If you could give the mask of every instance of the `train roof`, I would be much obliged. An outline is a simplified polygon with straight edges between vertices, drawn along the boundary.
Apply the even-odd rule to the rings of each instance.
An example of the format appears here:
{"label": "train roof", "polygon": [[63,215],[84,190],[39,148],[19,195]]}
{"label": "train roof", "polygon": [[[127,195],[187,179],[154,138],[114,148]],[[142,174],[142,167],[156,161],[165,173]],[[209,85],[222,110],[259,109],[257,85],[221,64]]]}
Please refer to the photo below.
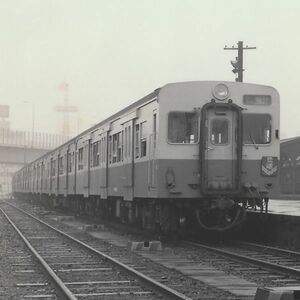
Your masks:
{"label": "train roof", "polygon": [[[142,98],[134,102],[128,106],[118,112],[87,129],[82,132],[74,137],[65,142],[57,147],[51,150],[50,150],[46,153],[33,161],[27,164],[28,165],[34,163],[39,160],[49,155],[49,153],[57,151],[60,148],[66,145],[71,143],[80,137],[95,129],[104,124],[115,119],[121,115],[137,106],[140,106],[154,98],[158,95],[161,88],[159,88]],[[24,167],[20,169],[20,171],[26,167],[25,165]]]}
{"label": "train roof", "polygon": [[237,82],[235,81],[225,81],[219,80],[221,81],[187,81],[179,82],[169,83],[161,87],[160,89],[162,89],[166,87],[171,87],[174,85],[178,86],[179,85],[194,85],[198,84],[199,85],[203,84],[216,85],[222,83],[231,86],[257,86],[274,90],[275,91],[278,93],[278,92],[273,86],[260,84],[256,83]]}
{"label": "train roof", "polygon": [[[140,106],[157,97],[162,89],[166,89],[171,88],[174,86],[183,85],[195,85],[208,84],[212,85],[215,84],[222,83],[226,84],[230,86],[236,85],[244,86],[249,85],[254,86],[258,86],[273,89],[278,93],[276,89],[270,86],[252,83],[237,82],[231,81],[185,81],[183,82],[179,82],[169,83],[161,87],[156,89],[152,92],[144,97],[136,101],[114,114],[82,132],[59,146],[51,150],[45,154],[33,161],[27,164],[31,164],[46,157],[49,153],[57,151],[60,148],[66,145],[71,143],[80,137],[83,136],[89,132],[92,131],[110,121],[114,120],[123,114],[129,111],[138,106]],[[26,167],[25,165],[21,170]]]}

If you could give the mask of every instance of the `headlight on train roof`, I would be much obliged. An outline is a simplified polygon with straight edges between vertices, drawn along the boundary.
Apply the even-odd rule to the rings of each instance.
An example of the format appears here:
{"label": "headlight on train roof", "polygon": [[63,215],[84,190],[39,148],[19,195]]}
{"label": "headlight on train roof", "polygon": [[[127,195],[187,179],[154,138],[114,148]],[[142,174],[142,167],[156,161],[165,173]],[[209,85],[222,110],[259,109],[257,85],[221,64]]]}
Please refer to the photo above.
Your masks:
{"label": "headlight on train roof", "polygon": [[227,86],[225,84],[221,83],[219,84],[218,84],[214,87],[213,91],[213,95],[216,99],[224,101],[222,100],[224,100],[229,97],[229,90]]}

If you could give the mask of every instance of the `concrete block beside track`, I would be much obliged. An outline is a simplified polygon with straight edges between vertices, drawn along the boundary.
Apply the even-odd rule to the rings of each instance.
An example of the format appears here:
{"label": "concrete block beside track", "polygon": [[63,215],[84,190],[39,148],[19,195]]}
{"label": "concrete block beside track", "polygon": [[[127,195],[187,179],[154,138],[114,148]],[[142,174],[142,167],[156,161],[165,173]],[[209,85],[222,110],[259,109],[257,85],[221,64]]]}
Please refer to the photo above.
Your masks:
{"label": "concrete block beside track", "polygon": [[64,215],[66,216],[56,216],[54,219],[59,222],[72,221],[74,221],[75,217],[74,219],[74,216],[70,216]]}
{"label": "concrete block beside track", "polygon": [[255,296],[254,300],[295,300],[300,299],[300,286],[295,286],[297,287],[286,287],[266,288],[261,288],[263,287],[258,288]]}
{"label": "concrete block beside track", "polygon": [[104,225],[102,224],[98,225],[94,224],[95,225],[91,224],[85,224],[87,225],[83,225],[81,229],[86,232],[89,231],[97,231],[102,230],[104,229]]}
{"label": "concrete block beside track", "polygon": [[160,241],[152,241],[140,242],[128,241],[127,246],[128,250],[133,251],[162,251],[162,246]]}

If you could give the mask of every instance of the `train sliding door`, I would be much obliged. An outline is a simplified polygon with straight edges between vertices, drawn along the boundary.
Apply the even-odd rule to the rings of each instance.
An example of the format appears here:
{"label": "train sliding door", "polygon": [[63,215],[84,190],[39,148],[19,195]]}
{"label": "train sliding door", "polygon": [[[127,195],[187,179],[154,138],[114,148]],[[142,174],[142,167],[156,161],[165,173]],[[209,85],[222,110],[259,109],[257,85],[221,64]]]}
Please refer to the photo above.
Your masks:
{"label": "train sliding door", "polygon": [[149,153],[148,158],[149,156],[148,165],[148,184],[149,196],[155,196],[156,191],[157,187],[157,163],[156,156],[157,140],[158,136],[157,129],[157,110],[153,110],[152,124],[152,133],[150,134],[150,138],[149,143],[150,141],[149,149]]}
{"label": "train sliding door", "polygon": [[201,152],[201,186],[203,194],[219,194],[234,193],[239,191],[240,184],[239,184],[241,172],[241,149],[242,145],[241,126],[241,113],[239,107],[233,104],[226,103],[208,103],[202,109],[200,154]]}
{"label": "train sliding door", "polygon": [[124,189],[124,200],[133,200],[133,180],[134,156],[133,149],[134,151],[133,145],[134,135],[133,131],[134,125],[134,121],[133,119],[123,124],[124,128],[123,133],[124,142],[123,161],[124,163],[123,168],[125,172],[123,177],[124,177],[123,185]]}

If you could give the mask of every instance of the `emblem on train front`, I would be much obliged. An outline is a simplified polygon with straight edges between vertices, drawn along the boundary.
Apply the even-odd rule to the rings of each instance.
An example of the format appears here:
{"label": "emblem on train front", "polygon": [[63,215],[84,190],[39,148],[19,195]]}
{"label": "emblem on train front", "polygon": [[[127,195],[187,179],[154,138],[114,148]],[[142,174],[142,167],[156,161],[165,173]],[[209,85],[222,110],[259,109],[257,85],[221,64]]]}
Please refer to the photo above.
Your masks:
{"label": "emblem on train front", "polygon": [[264,156],[263,158],[262,156],[261,167],[261,172],[263,176],[273,176],[277,175],[278,169],[278,158],[276,157],[268,156]]}

